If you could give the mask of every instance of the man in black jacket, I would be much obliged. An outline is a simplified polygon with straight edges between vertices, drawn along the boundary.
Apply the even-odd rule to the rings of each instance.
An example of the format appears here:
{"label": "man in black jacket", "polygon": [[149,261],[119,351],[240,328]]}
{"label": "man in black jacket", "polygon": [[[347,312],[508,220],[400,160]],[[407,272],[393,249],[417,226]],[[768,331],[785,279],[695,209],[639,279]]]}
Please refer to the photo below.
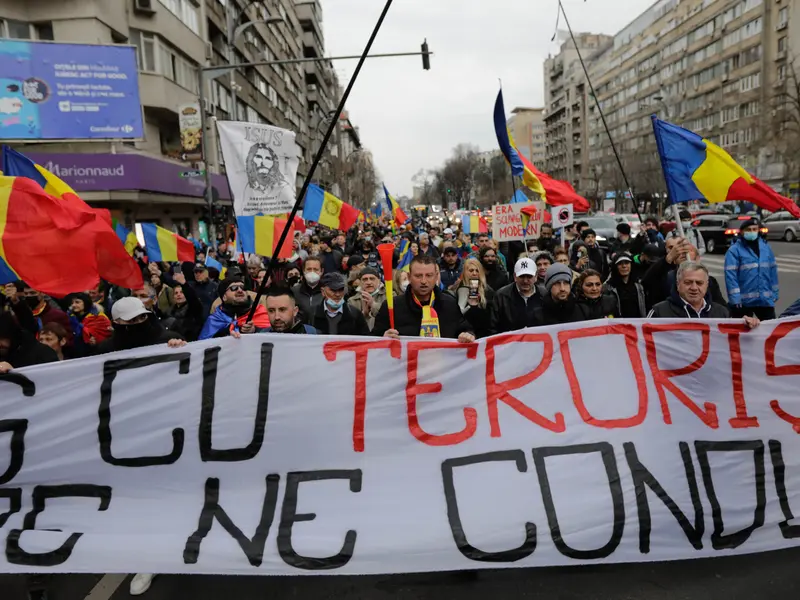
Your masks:
{"label": "man in black jacket", "polygon": [[303,280],[292,288],[292,292],[295,298],[299,311],[300,318],[306,323],[310,323],[317,308],[322,302],[321,288],[319,284],[322,276],[322,263],[320,258],[316,256],[310,256],[306,260],[303,266]]}
{"label": "man in black jacket", "polygon": [[[649,318],[702,319],[723,319],[731,317],[726,306],[713,302],[709,290],[709,274],[707,268],[699,262],[685,261],[678,268],[676,275],[676,285],[669,299],[655,305],[648,315]],[[744,321],[751,330],[759,325],[759,320],[755,317],[744,317]]]}
{"label": "man in black jacket", "polygon": [[11,313],[1,313],[0,318],[0,374],[16,369],[52,362],[58,362],[58,356],[52,349],[37,341],[35,337],[30,332],[23,330]]}
{"label": "man in black jacket", "polygon": [[537,271],[537,266],[532,258],[520,258],[514,266],[514,282],[499,289],[496,293],[490,309],[490,331],[492,335],[532,327],[536,325],[534,314],[536,309],[541,307],[543,290],[536,285]]}
{"label": "man in black jacket", "polygon": [[537,326],[563,324],[583,321],[583,316],[571,292],[572,272],[570,268],[560,263],[555,263],[548,268],[545,277],[545,287],[546,293],[542,300],[541,306],[536,308],[534,315],[534,321]]}
{"label": "man in black jacket", "polygon": [[153,313],[147,310],[140,299],[133,297],[126,297],[117,301],[112,305],[111,314],[114,328],[114,332],[111,337],[96,346],[95,354],[100,354],[161,344],[166,344],[170,347],[178,347],[185,346],[186,342],[178,334],[165,330],[160,324]]}
{"label": "man in black jacket", "polygon": [[345,301],[344,297],[347,284],[344,274],[336,273],[327,273],[322,277],[321,284],[323,301],[316,309],[311,324],[320,335],[347,335],[366,336],[370,335],[370,329],[362,312]]}
{"label": "man in black jacket", "polygon": [[404,295],[395,298],[394,311],[394,328],[391,327],[387,302],[383,303],[376,317],[372,335],[394,338],[401,336],[418,337],[435,337],[457,339],[462,343],[473,343],[475,339],[472,329],[462,313],[457,301],[452,295],[437,289],[438,276],[436,260],[430,256],[420,254],[412,260],[409,270],[409,285]]}

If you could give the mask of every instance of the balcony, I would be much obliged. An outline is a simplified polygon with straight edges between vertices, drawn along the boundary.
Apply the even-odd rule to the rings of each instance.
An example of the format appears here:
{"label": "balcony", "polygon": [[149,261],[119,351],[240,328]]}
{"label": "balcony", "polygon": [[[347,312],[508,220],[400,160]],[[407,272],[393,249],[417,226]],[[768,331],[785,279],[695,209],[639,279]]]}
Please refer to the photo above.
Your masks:
{"label": "balcony", "polygon": [[197,102],[198,95],[178,85],[163,75],[139,72],[140,100],[143,106],[154,109],[165,117],[172,115],[177,119],[177,109],[179,105]]}

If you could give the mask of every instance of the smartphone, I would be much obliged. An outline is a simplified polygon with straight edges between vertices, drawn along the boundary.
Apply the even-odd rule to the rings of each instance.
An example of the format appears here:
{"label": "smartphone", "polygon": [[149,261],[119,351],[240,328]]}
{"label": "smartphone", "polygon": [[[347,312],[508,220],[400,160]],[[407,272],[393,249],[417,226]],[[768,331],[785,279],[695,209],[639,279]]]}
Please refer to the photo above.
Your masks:
{"label": "smartphone", "polygon": [[469,297],[473,298],[478,297],[479,279],[471,279],[469,283]]}
{"label": "smartphone", "polygon": [[173,267],[173,275],[175,275],[182,274],[182,270],[181,265],[177,265]]}

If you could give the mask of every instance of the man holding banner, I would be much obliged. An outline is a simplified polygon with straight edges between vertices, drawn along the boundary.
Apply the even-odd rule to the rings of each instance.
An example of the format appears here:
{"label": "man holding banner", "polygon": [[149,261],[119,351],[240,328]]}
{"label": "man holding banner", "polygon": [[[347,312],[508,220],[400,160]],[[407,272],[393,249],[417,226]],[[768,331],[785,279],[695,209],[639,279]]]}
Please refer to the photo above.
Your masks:
{"label": "man holding banner", "polygon": [[388,302],[383,303],[376,317],[372,335],[398,339],[401,336],[443,338],[457,339],[462,343],[471,343],[475,341],[475,337],[469,324],[464,317],[454,296],[438,289],[439,274],[438,265],[433,257],[420,254],[411,261],[409,272],[409,286],[403,296],[399,297],[394,309],[394,329],[390,325]]}

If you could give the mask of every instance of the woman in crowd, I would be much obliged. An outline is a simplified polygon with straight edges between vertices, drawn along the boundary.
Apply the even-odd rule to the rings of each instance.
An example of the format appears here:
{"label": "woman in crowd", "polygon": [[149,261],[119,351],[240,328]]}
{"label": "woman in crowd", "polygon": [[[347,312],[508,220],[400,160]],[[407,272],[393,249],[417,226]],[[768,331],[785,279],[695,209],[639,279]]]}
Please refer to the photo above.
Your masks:
{"label": "woman in crowd", "polygon": [[410,245],[409,252],[411,253],[412,259],[418,255],[419,253],[419,245],[416,241],[412,241]]}
{"label": "woman in crowd", "polygon": [[182,277],[176,275],[176,285],[173,290],[173,302],[169,308],[163,321],[164,328],[180,335],[187,341],[196,341],[206,319],[201,302],[191,286],[187,285]]}
{"label": "woman in crowd", "polygon": [[610,278],[606,282],[605,291],[616,298],[619,313],[622,318],[645,318],[647,314],[646,303],[644,288],[632,272],[633,263],[631,255],[625,251],[614,256]]}
{"label": "woman in crowd", "polygon": [[395,269],[393,277],[393,295],[396,296],[404,296],[404,295],[409,283],[409,276],[408,272],[403,270]]}
{"label": "woman in crowd", "polygon": [[487,283],[485,272],[479,260],[471,258],[465,260],[462,273],[457,283],[455,293],[462,313],[473,328],[476,338],[487,337],[490,331],[490,307],[495,295],[493,290]]}
{"label": "woman in crowd", "polygon": [[74,337],[73,354],[77,357],[86,356],[92,352],[95,346],[111,337],[113,330],[111,320],[93,303],[89,294],[81,292],[69,295],[69,307],[68,314]]}
{"label": "woman in crowd", "polygon": [[615,296],[603,292],[603,285],[600,273],[589,268],[581,273],[573,287],[573,292],[577,300],[577,307],[584,320],[589,320],[620,317]]}
{"label": "woman in crowd", "polygon": [[496,249],[490,246],[485,246],[479,253],[480,262],[484,270],[487,283],[493,290],[497,291],[510,283],[508,272],[500,265]]}

